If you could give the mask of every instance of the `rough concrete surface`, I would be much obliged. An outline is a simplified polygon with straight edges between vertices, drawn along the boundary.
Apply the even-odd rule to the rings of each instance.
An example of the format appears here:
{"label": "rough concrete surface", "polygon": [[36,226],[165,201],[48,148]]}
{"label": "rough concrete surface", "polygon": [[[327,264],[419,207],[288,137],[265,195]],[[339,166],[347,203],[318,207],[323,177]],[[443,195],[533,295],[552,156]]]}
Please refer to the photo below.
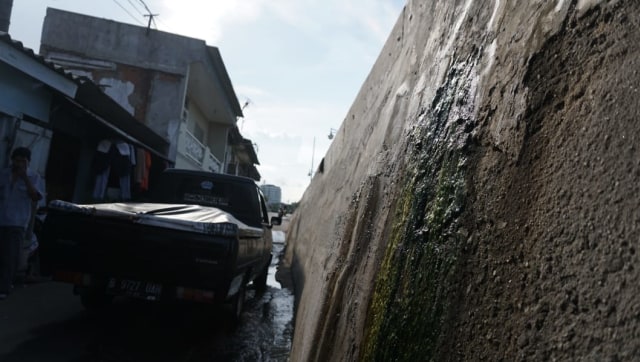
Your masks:
{"label": "rough concrete surface", "polygon": [[416,360],[590,360],[627,361],[640,357],[640,303],[636,252],[640,238],[640,133],[638,91],[640,84],[640,3],[634,0],[428,1],[409,0],[292,219],[287,236],[287,262],[292,268],[297,305],[291,361]]}

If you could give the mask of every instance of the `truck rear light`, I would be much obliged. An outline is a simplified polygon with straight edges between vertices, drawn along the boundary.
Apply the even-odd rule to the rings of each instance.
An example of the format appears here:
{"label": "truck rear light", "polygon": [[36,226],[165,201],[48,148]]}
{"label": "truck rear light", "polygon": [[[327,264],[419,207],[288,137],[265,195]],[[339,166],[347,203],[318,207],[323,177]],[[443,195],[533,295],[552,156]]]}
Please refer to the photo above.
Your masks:
{"label": "truck rear light", "polygon": [[78,272],[56,271],[54,274],[53,279],[57,281],[65,282],[75,284],[73,285],[87,286],[91,285],[91,275]]}
{"label": "truck rear light", "polygon": [[208,302],[213,303],[215,295],[213,291],[203,290],[198,289],[181,287],[176,287],[176,296],[178,299],[190,301],[201,302]]}

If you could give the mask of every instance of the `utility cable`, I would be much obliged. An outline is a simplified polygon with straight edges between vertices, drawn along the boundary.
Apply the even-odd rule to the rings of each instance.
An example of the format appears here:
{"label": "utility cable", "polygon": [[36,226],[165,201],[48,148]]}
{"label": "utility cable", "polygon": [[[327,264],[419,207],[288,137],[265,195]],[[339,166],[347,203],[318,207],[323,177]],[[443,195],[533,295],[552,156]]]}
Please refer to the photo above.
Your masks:
{"label": "utility cable", "polygon": [[112,0],[124,11],[135,21],[139,24],[143,26],[145,25],[145,24],[141,22],[132,14],[117,0]]}
{"label": "utility cable", "polygon": [[147,28],[148,29],[150,29],[152,22],[157,30],[157,25],[154,19],[155,17],[159,15],[160,14],[153,14],[147,5],[143,0],[139,0],[139,1],[144,7],[148,13],[149,14],[142,15],[145,17],[149,17]]}
{"label": "utility cable", "polygon": [[132,0],[127,0],[131,7],[135,9],[137,13],[143,17],[144,17],[144,13],[136,6]]}

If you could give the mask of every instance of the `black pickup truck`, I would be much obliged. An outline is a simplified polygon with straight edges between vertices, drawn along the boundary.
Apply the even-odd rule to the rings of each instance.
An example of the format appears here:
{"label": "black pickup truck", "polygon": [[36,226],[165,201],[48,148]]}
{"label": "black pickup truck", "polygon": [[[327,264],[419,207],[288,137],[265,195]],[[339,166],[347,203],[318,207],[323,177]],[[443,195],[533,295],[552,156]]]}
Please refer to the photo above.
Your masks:
{"label": "black pickup truck", "polygon": [[171,169],[164,171],[152,190],[148,202],[109,203],[82,205],[52,200],[42,229],[41,262],[55,280],[74,284],[74,290],[87,308],[99,307],[110,302],[113,296],[125,296],[153,301],[174,300],[215,303],[230,302],[237,317],[241,313],[246,288],[252,283],[259,292],[265,290],[272,249],[271,225],[269,221],[264,197],[255,183],[248,178],[205,172]]}

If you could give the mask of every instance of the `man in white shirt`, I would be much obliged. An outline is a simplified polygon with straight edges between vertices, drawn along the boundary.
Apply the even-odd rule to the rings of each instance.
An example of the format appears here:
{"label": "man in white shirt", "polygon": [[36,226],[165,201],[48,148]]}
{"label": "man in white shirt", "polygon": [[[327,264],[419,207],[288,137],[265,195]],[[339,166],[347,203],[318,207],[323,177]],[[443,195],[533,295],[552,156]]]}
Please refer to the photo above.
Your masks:
{"label": "man in white shirt", "polygon": [[32,204],[42,199],[43,192],[37,189],[36,185],[40,185],[38,174],[28,169],[31,156],[29,148],[18,147],[11,153],[11,166],[0,171],[0,300],[6,299],[10,291],[12,282],[18,266],[19,254],[25,235],[25,231],[30,219],[32,210]]}

